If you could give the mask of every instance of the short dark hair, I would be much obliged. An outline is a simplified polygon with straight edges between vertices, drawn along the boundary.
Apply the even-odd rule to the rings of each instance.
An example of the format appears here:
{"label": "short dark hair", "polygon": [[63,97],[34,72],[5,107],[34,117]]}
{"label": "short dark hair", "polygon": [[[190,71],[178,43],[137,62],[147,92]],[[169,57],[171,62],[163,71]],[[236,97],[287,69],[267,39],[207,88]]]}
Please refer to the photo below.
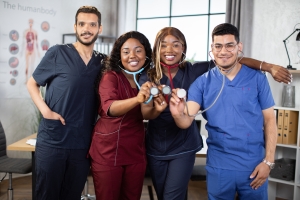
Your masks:
{"label": "short dark hair", "polygon": [[237,28],[233,25],[229,23],[222,23],[224,24],[220,24],[215,27],[212,32],[212,41],[214,41],[214,36],[222,35],[226,35],[229,34],[234,35],[235,39],[237,42],[238,44],[240,40],[239,37],[239,32]]}
{"label": "short dark hair", "polygon": [[75,24],[77,24],[77,18],[79,13],[92,13],[96,15],[97,15],[98,19],[98,23],[100,27],[101,25],[101,14],[96,7],[92,6],[81,6],[77,11],[75,17]]}

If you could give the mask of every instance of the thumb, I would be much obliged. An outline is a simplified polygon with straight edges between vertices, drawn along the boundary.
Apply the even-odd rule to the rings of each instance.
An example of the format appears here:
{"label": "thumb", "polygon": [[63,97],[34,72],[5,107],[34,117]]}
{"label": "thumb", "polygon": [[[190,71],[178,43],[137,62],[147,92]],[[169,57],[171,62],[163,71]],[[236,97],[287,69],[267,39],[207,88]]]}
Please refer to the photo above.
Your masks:
{"label": "thumb", "polygon": [[65,121],[63,117],[60,116],[59,119],[63,125],[65,125]]}
{"label": "thumb", "polygon": [[250,176],[250,179],[252,179],[257,175],[258,171],[256,168],[255,169]]}

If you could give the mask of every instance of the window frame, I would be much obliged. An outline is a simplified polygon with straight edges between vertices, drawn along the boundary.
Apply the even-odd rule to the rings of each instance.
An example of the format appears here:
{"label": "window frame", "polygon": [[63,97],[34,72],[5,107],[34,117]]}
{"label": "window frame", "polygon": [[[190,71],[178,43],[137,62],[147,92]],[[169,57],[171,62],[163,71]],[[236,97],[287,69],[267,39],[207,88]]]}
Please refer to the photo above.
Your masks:
{"label": "window frame", "polygon": [[[139,18],[138,15],[139,4],[139,0],[137,0],[136,3],[137,3],[136,8],[136,21],[135,26],[137,31],[138,27],[138,21],[140,20],[159,19],[164,19],[168,18],[169,24],[170,27],[171,25],[172,18],[187,17],[208,16],[207,17],[208,22],[207,33],[207,41],[206,50],[208,54],[210,47],[209,40],[210,42],[209,36],[210,38],[210,20],[211,16],[216,15],[225,15],[226,13],[227,12],[211,13],[211,1],[213,0],[208,0],[208,12],[205,14],[200,14],[182,15],[171,15],[172,9],[172,4],[173,0],[170,0],[169,13],[169,15],[167,16],[149,17],[143,17]],[[207,61],[211,58],[207,55],[206,58]]]}

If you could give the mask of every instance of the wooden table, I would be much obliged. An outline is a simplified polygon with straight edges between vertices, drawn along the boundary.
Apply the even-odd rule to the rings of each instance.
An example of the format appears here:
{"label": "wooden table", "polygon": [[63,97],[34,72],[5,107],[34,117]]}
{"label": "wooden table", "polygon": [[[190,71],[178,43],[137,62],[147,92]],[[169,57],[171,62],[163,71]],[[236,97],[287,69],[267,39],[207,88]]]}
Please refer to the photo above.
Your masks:
{"label": "wooden table", "polygon": [[26,143],[28,141],[26,140],[32,139],[37,137],[37,134],[35,133],[16,142],[7,146],[7,150],[20,151],[25,151],[34,152],[35,150],[35,146],[30,145]]}
{"label": "wooden table", "polygon": [[35,133],[18,141],[7,146],[7,150],[18,151],[26,151],[31,152],[32,156],[32,200],[36,200],[34,193],[35,189],[35,182],[36,184],[35,177],[36,177],[35,172],[35,159],[34,155],[35,151],[35,146],[30,145],[26,143],[28,141],[26,140],[32,139],[37,137],[37,134]]}

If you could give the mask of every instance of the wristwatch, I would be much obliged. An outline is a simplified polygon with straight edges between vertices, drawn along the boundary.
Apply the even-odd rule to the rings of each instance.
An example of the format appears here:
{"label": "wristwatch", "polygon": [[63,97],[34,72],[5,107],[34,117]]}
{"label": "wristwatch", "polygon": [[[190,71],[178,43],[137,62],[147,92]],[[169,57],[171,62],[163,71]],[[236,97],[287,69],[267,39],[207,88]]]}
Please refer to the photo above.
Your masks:
{"label": "wristwatch", "polygon": [[264,158],[262,162],[269,166],[270,170],[273,169],[274,169],[275,165],[275,163],[270,162],[265,159]]}

